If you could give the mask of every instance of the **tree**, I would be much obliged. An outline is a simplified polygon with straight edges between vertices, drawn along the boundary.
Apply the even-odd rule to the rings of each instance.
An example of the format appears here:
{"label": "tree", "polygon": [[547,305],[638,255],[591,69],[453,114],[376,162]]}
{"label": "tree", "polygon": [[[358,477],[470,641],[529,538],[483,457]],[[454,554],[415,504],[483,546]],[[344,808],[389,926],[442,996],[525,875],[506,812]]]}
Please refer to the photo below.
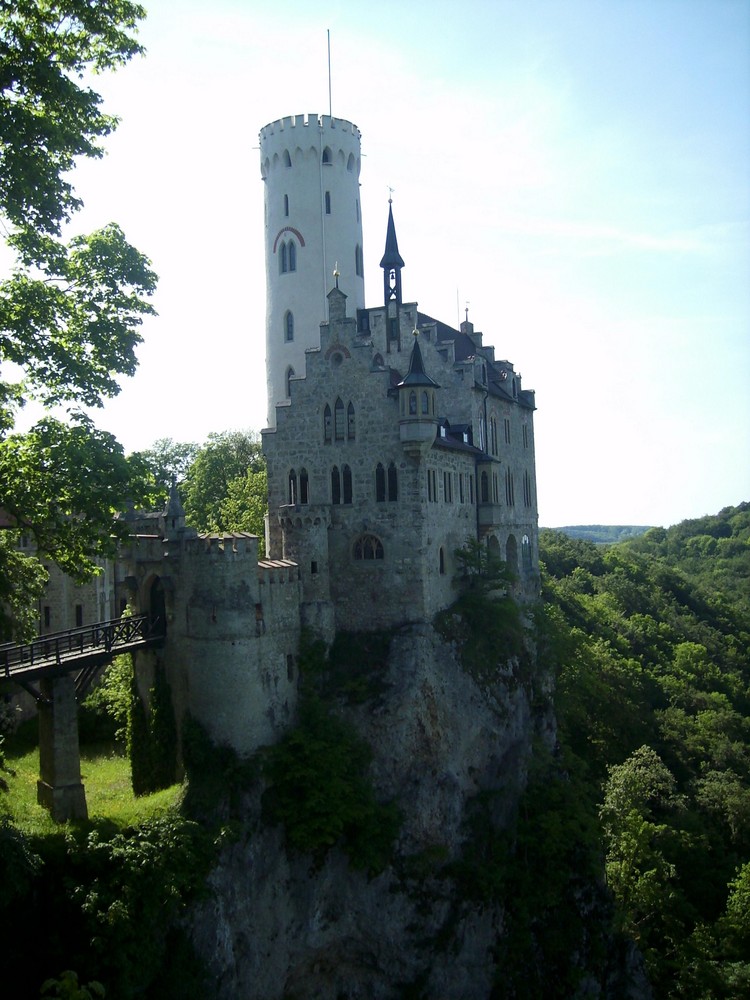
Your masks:
{"label": "tree", "polygon": [[177,442],[170,438],[161,438],[154,442],[151,448],[141,452],[140,457],[145,464],[153,486],[153,497],[149,498],[153,506],[166,505],[170,489],[173,483],[179,488],[184,486],[190,466],[194,461],[199,451],[199,446],[192,442]]}
{"label": "tree", "polygon": [[[146,299],[154,292],[157,280],[146,257],[130,245],[114,222],[92,234],[63,240],[61,233],[81,204],[69,176],[77,158],[102,156],[100,140],[114,129],[118,120],[101,110],[101,96],[83,82],[86,74],[116,68],[143,51],[135,38],[137,22],[146,13],[140,5],[123,0],[0,0],[0,221],[13,262],[0,288],[0,497],[6,519],[65,570],[81,580],[96,571],[96,558],[112,552],[113,515],[130,495],[134,500],[144,480],[141,463],[128,461],[114,437],[98,430],[79,407],[95,407],[119,391],[118,377],[134,373],[142,319],[155,311]],[[62,406],[68,412],[63,420],[46,414],[27,434],[15,431],[18,410],[31,399],[47,407]],[[11,544],[0,547],[0,577],[9,578]],[[7,637],[9,626],[6,608],[0,627]],[[33,586],[25,591],[25,606],[33,602]]]}
{"label": "tree", "polygon": [[265,464],[258,435],[252,432],[227,431],[210,434],[206,443],[198,452],[189,469],[186,482],[184,503],[187,522],[201,531],[248,530],[239,526],[237,515],[241,505],[237,503],[238,495],[247,494],[248,488],[263,489],[263,508],[265,512],[265,483],[261,480],[256,481],[249,478],[250,474],[265,473]]}

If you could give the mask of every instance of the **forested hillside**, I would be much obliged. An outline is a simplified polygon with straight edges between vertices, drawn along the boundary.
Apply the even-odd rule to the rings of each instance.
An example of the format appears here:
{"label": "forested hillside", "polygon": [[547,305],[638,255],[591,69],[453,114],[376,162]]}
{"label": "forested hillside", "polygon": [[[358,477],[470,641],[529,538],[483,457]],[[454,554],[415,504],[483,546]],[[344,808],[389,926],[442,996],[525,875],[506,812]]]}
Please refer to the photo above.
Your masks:
{"label": "forested hillside", "polygon": [[656,997],[738,997],[750,995],[750,508],[745,504],[667,529],[652,529],[641,537],[604,548],[554,532],[543,532],[540,543],[550,650],[557,663],[557,708],[562,758],[569,775],[585,789],[580,808],[598,813],[608,886],[617,903],[619,927],[640,945]]}

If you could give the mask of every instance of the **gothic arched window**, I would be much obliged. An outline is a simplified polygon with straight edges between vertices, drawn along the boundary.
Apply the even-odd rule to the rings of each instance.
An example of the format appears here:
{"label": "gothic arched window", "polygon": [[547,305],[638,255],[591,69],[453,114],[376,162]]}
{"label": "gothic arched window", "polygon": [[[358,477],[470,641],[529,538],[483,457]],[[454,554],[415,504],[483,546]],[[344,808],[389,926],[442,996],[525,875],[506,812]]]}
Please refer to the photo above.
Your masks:
{"label": "gothic arched window", "polygon": [[332,155],[330,147],[326,146],[322,153],[322,164],[331,164],[332,160]]}
{"label": "gothic arched window", "polygon": [[325,202],[325,214],[330,215],[331,213],[331,198],[330,191],[326,191],[324,200]]}
{"label": "gothic arched window", "polygon": [[289,471],[288,482],[288,501],[290,505],[297,505],[297,476],[295,470],[293,469]]}
{"label": "gothic arched window", "polygon": [[288,269],[290,273],[296,271],[296,244],[290,239],[288,246]]}
{"label": "gothic arched window", "polygon": [[422,414],[429,414],[429,397],[428,393],[425,389],[422,393],[422,403],[421,407],[422,411]]}
{"label": "gothic arched window", "polygon": [[284,196],[284,216],[287,217],[289,216],[289,198],[286,193]]}
{"label": "gothic arched window", "polygon": [[330,406],[326,404],[323,415],[324,433],[324,443],[328,444],[331,443],[332,437],[332,415]]}
{"label": "gothic arched window", "polygon": [[289,309],[284,316],[284,336],[286,342],[292,342],[294,339],[294,319],[293,314]]}
{"label": "gothic arched window", "polygon": [[352,474],[349,465],[344,465],[342,469],[343,487],[343,504],[352,504]]}
{"label": "gothic arched window", "polygon": [[291,366],[287,368],[285,379],[285,383],[286,397],[290,399],[291,393],[290,383],[295,374],[294,370]]}
{"label": "gothic arched window", "polygon": [[288,150],[284,150],[284,160],[285,166],[289,168],[292,166],[290,154]]}
{"label": "gothic arched window", "polygon": [[344,409],[344,405],[341,399],[337,397],[334,410],[334,436],[337,441],[344,440],[345,436]]}
{"label": "gothic arched window", "polygon": [[305,505],[309,503],[309,478],[306,468],[301,468],[299,475],[299,500],[301,504]]}
{"label": "gothic arched window", "polygon": [[355,421],[355,410],[352,403],[350,401],[347,408],[347,437],[350,441],[355,439],[356,424]]}
{"label": "gothic arched window", "polygon": [[354,542],[354,559],[358,561],[383,560],[384,556],[384,552],[382,544],[376,536],[371,534],[363,534]]}
{"label": "gothic arched window", "polygon": [[287,246],[285,242],[281,242],[279,249],[279,270],[282,274],[287,272],[288,268],[288,263]]}
{"label": "gothic arched window", "polygon": [[417,415],[417,399],[415,391],[411,391],[409,395],[409,415]]}
{"label": "gothic arched window", "polygon": [[338,467],[334,466],[331,472],[331,503],[337,505],[341,503],[341,482],[340,473]]}

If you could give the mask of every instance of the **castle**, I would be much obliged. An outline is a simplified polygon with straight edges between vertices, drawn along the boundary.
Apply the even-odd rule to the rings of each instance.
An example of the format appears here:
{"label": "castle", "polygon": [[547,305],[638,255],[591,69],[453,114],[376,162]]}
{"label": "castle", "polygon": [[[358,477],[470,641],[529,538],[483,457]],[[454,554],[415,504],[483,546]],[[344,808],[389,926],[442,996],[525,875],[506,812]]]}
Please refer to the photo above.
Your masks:
{"label": "castle", "polygon": [[[360,132],[351,122],[314,115],[282,118],[260,130],[261,172],[265,188],[266,332],[269,426],[261,433],[268,466],[267,558],[258,562],[258,539],[249,535],[200,535],[188,526],[176,492],[161,515],[128,514],[131,536],[113,569],[108,596],[98,596],[97,615],[109,603],[110,616],[126,602],[140,612],[158,613],[166,622],[163,648],[137,653],[144,686],[159,660],[166,670],[178,715],[190,710],[216,739],[246,753],[278,738],[293,718],[297,691],[296,659],[301,630],[308,626],[329,642],[337,630],[374,630],[427,621],[458,597],[456,551],[475,541],[509,565],[519,599],[534,599],[539,589],[533,418],[535,399],[509,361],[498,359],[468,318],[455,330],[402,299],[402,260],[390,202],[382,260],[382,302],[365,308],[362,224],[359,198]],[[46,618],[43,631],[74,624]],[[85,604],[77,599],[76,623]]]}

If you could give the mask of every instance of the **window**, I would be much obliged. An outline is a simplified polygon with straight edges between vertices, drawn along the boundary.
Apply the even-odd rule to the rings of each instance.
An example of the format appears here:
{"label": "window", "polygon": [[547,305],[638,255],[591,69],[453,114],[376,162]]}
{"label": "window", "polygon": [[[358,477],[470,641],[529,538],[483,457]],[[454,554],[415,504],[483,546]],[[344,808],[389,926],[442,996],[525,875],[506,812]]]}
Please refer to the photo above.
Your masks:
{"label": "window", "polygon": [[528,430],[528,425],[524,424],[522,427],[523,447],[527,449],[529,445]]}
{"label": "window", "polygon": [[297,505],[297,476],[295,470],[293,469],[289,471],[288,482],[288,501],[290,505]]}
{"label": "window", "polygon": [[360,220],[360,210],[359,203],[358,199],[355,199],[355,203],[356,221],[359,222]]}
{"label": "window", "polygon": [[472,474],[469,474],[468,480],[469,490],[469,503],[472,504],[474,503],[474,479]]}
{"label": "window", "polygon": [[411,391],[409,397],[409,415],[417,415],[417,399],[415,391]]}
{"label": "window", "polygon": [[398,498],[398,479],[396,465],[391,461],[388,468],[388,498],[389,502],[395,502]]}
{"label": "window", "polygon": [[284,316],[284,336],[286,342],[292,342],[294,339],[294,320],[293,313],[288,310]]}
{"label": "window", "polygon": [[285,379],[286,398],[290,398],[291,394],[291,390],[290,386],[291,380],[295,374],[294,370],[291,366],[287,368]]}
{"label": "window", "polygon": [[300,470],[299,477],[299,496],[301,504],[306,505],[309,503],[309,479],[307,471],[304,467]]}
{"label": "window", "polygon": [[341,503],[341,482],[340,473],[338,467],[334,466],[331,473],[331,500],[332,504],[337,505]]}
{"label": "window", "polygon": [[444,502],[448,503],[452,502],[452,488],[451,473],[444,470],[443,477],[443,494]]}
{"label": "window", "polygon": [[76,627],[83,627],[83,606],[80,604],[75,604],[75,623]]}
{"label": "window", "polygon": [[343,504],[352,504],[352,475],[350,467],[348,465],[344,465],[342,470],[343,486]]}
{"label": "window", "polygon": [[464,474],[460,472],[458,477],[459,489],[459,501],[462,505],[464,502]]}
{"label": "window", "polygon": [[296,271],[296,244],[290,239],[288,246],[288,269],[290,273]]}
{"label": "window", "polygon": [[353,172],[356,164],[355,159],[352,153],[350,153],[347,162],[347,172]]}
{"label": "window", "polygon": [[376,494],[376,502],[385,502],[386,496],[386,476],[384,467],[381,463],[377,463],[375,474]]}
{"label": "window", "polygon": [[288,150],[284,150],[284,162],[286,167],[289,168],[292,166],[290,154]]}
{"label": "window", "polygon": [[284,216],[287,217],[289,216],[289,198],[287,194],[285,194],[283,203],[284,205]]}
{"label": "window", "polygon": [[510,421],[507,417],[504,420],[504,431],[505,443],[508,444],[511,442],[511,432]]}
{"label": "window", "polygon": [[428,393],[425,389],[421,395],[421,410],[422,414],[429,414],[429,397]]}
{"label": "window", "polygon": [[489,479],[486,471],[482,471],[480,478],[480,502],[485,503],[489,503]]}
{"label": "window", "polygon": [[330,444],[332,439],[332,415],[330,406],[326,404],[323,415],[324,431],[324,443]]}
{"label": "window", "polygon": [[522,565],[525,571],[531,570],[532,566],[532,556],[530,539],[528,535],[523,535],[521,544],[522,554]]}
{"label": "window", "polygon": [[514,506],[514,481],[512,472],[508,469],[506,472],[505,482],[506,502],[509,506]]}
{"label": "window", "polygon": [[427,473],[428,497],[428,501],[434,502],[438,502],[437,475],[436,470],[428,468]]}
{"label": "window", "polygon": [[44,606],[43,610],[44,622],[44,627],[49,628],[51,621],[51,611],[50,606]]}
{"label": "window", "polygon": [[352,403],[350,401],[347,408],[347,436],[348,440],[355,440],[355,411]]}
{"label": "window", "polygon": [[330,147],[325,147],[322,153],[322,163],[330,165],[332,161],[332,155]]}
{"label": "window", "polygon": [[288,263],[287,246],[285,242],[281,242],[279,249],[279,270],[282,274],[288,272]]}
{"label": "window", "polygon": [[499,501],[499,492],[498,477],[497,473],[493,472],[492,476],[493,494],[493,502],[497,504]]}
{"label": "window", "polygon": [[326,191],[324,199],[325,203],[325,214],[330,216],[331,212],[331,200],[330,191]]}
{"label": "window", "polygon": [[343,440],[345,436],[344,417],[344,405],[341,399],[337,398],[334,409],[335,413],[334,428],[334,433],[336,441]]}
{"label": "window", "polygon": [[441,546],[439,550],[439,571],[440,575],[445,575],[445,552],[443,547]]}
{"label": "window", "polygon": [[362,250],[359,244],[355,245],[355,274],[358,276],[363,276],[363,263]]}
{"label": "window", "polygon": [[493,414],[490,418],[490,442],[491,452],[494,456],[498,454],[498,445],[497,422]]}
{"label": "window", "polygon": [[524,504],[527,508],[533,506],[533,490],[531,477],[528,471],[524,471],[523,486]]}
{"label": "window", "polygon": [[383,560],[384,556],[384,552],[382,544],[378,538],[371,534],[363,534],[354,542],[354,559],[358,561],[363,560],[367,561],[372,560]]}

